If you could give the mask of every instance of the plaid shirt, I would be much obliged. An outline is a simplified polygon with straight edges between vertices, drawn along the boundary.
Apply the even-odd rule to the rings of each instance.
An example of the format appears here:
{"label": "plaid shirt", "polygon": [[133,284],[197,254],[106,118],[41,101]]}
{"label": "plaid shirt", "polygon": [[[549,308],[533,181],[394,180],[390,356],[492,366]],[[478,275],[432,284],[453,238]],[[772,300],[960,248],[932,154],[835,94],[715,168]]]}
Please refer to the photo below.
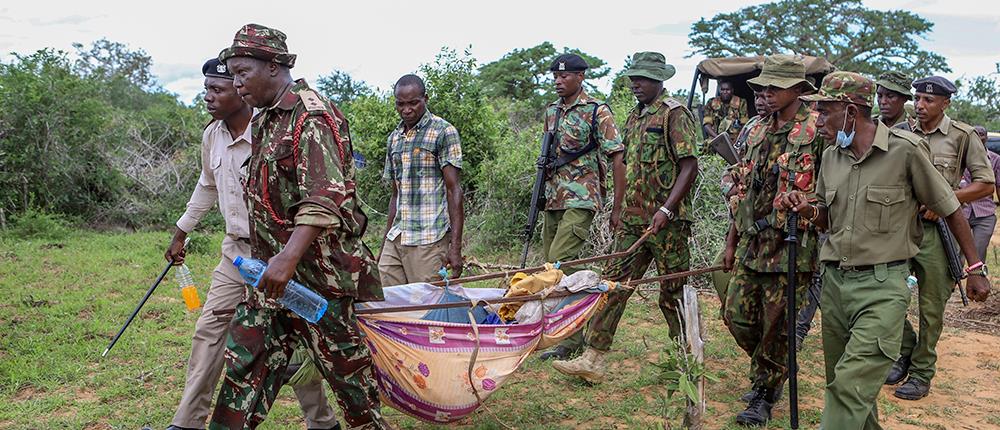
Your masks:
{"label": "plaid shirt", "polygon": [[450,228],[444,179],[442,169],[449,164],[461,170],[462,164],[462,154],[458,130],[449,123],[428,111],[412,129],[404,131],[404,123],[400,123],[387,139],[387,154],[383,179],[395,182],[397,194],[396,215],[392,226],[386,236],[389,241],[401,235],[401,244],[407,246],[424,245],[436,242],[444,237]]}

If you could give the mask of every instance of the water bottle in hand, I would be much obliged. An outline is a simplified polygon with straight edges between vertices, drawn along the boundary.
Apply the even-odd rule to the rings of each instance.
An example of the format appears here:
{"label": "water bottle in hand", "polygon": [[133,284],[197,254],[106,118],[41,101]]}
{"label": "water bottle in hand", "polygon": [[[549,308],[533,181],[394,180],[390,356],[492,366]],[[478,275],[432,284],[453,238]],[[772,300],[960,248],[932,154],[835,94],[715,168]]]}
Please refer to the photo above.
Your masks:
{"label": "water bottle in hand", "polygon": [[[328,301],[317,293],[307,288],[293,279],[289,281],[282,297],[277,300],[287,309],[292,311],[304,319],[315,324],[323,315],[327,309]],[[233,262],[246,282],[256,288],[262,275],[267,268],[267,264],[260,260],[238,256]]]}
{"label": "water bottle in hand", "polygon": [[188,311],[193,311],[201,307],[200,300],[190,271],[186,264],[176,267],[175,274],[183,299],[187,307]]}

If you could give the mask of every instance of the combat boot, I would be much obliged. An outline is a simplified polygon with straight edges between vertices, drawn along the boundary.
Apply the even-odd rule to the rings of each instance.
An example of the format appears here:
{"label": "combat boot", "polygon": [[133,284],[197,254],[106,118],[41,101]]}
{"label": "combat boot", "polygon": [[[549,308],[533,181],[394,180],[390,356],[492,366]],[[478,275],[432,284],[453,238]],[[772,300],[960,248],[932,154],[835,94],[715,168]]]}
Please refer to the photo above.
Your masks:
{"label": "combat boot", "polygon": [[603,381],[606,370],[605,358],[606,352],[600,351],[589,347],[578,357],[570,361],[557,360],[552,363],[553,368],[562,373],[567,375],[579,377],[590,383],[596,384]]}
{"label": "combat boot", "polygon": [[930,384],[919,380],[911,376],[907,381],[896,389],[894,393],[895,397],[906,400],[917,400],[921,399],[929,394]]}
{"label": "combat boot", "polygon": [[736,422],[741,425],[750,427],[763,426],[770,420],[772,407],[776,397],[775,390],[761,387],[756,390],[754,397],[748,403],[747,407],[744,411],[739,413],[736,418]]}
{"label": "combat boot", "polygon": [[901,356],[892,366],[884,384],[887,385],[894,385],[906,379],[911,363],[910,357],[906,356]]}

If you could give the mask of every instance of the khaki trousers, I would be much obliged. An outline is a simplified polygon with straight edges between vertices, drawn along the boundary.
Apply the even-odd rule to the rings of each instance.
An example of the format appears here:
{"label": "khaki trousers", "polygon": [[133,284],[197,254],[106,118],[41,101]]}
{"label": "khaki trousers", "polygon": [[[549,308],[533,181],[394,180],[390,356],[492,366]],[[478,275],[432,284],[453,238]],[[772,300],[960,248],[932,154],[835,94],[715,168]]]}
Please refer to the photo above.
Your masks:
{"label": "khaki trousers", "polygon": [[[222,259],[213,272],[211,286],[195,328],[183,396],[171,424],[179,427],[204,428],[218,381],[224,366],[224,355],[229,325],[237,305],[244,298],[245,284],[232,262],[236,256],[250,256],[250,245],[227,235],[222,242]],[[329,404],[320,381],[293,387],[306,419],[307,428],[330,428],[338,424],[334,410]]]}
{"label": "khaki trousers", "polygon": [[378,264],[381,281],[384,287],[422,282],[432,282],[442,279],[438,272],[445,264],[445,260],[450,244],[450,232],[447,232],[443,238],[431,244],[411,246],[401,244],[401,235],[392,240],[386,240]]}

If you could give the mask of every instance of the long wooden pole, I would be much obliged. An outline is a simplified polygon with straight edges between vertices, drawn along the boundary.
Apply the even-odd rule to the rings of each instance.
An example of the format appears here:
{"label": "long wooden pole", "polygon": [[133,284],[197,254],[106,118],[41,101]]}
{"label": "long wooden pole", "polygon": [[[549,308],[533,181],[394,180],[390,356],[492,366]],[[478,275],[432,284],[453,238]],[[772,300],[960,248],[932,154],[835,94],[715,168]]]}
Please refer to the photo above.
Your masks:
{"label": "long wooden pole", "polygon": [[[466,300],[456,302],[428,304],[382,308],[360,309],[354,312],[359,315],[364,315],[415,311],[474,306],[483,301],[475,302]],[[721,266],[709,267],[642,279],[620,283],[619,288],[627,288],[645,284],[688,277],[720,270]],[[537,294],[522,296],[500,298],[488,301],[489,304],[517,303],[565,297],[575,293],[565,291],[560,291],[544,296]]]}

